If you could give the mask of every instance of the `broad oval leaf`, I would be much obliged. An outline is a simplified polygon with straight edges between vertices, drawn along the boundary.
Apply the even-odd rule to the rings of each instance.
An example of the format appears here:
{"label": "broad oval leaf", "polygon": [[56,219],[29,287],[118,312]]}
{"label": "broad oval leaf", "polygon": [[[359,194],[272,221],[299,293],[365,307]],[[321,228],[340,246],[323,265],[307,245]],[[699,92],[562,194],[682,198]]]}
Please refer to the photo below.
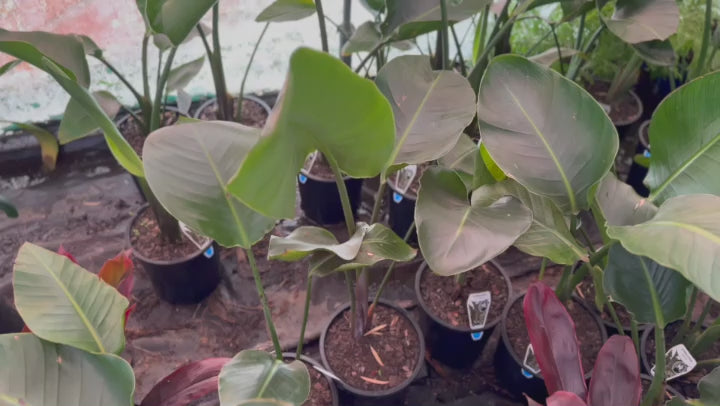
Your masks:
{"label": "broad oval leaf", "polygon": [[[468,191],[472,191],[476,188],[474,184],[474,179],[476,160],[479,156],[478,146],[467,134],[462,134],[453,148],[443,156],[438,159],[438,165],[445,168],[452,170],[460,177],[465,184]],[[488,179],[484,180],[491,180],[491,176],[488,175]],[[493,183],[492,181],[486,183]]]}
{"label": "broad oval leaf", "polygon": [[263,131],[263,137],[248,155],[239,172],[229,185],[230,191],[252,208],[263,214],[276,218],[291,218],[295,217],[296,177],[308,155],[315,150],[322,152],[329,162],[335,162],[343,172],[352,177],[363,178],[376,176],[384,169],[394,145],[394,121],[390,105],[373,83],[355,74],[341,61],[325,53],[301,47],[292,54],[288,76],[280,97]]}
{"label": "broad oval leaf", "polygon": [[639,56],[648,63],[653,65],[670,67],[675,65],[677,62],[677,57],[670,41],[668,40],[662,41],[658,40],[649,41],[633,44],[633,47]]}
{"label": "broad oval leaf", "polygon": [[359,52],[367,52],[373,49],[381,40],[381,34],[376,23],[372,21],[367,21],[362,24],[356,29],[348,40],[343,46],[342,50],[342,54],[347,56]]}
{"label": "broad oval leaf", "polygon": [[349,260],[345,260],[332,253],[314,253],[310,261],[310,273],[319,276],[326,276],[333,272],[345,271],[367,267],[385,260],[391,260],[397,262],[404,262],[413,259],[417,251],[411,247],[389,228],[381,224],[377,223],[370,226],[360,222],[360,227],[365,228],[366,232],[356,256]]}
{"label": "broad oval leaf", "polygon": [[581,361],[579,345],[575,330],[575,325],[562,302],[558,298],[550,287],[541,282],[535,282],[529,286],[523,302],[523,311],[528,334],[541,370],[548,393],[552,394],[558,391],[565,391],[573,393],[581,398],[585,398],[587,390]]}
{"label": "broad oval leaf", "polygon": [[585,91],[577,85],[554,71],[514,55],[504,55],[495,58],[489,65],[481,83],[478,96],[478,121],[483,142],[491,157],[504,172],[534,193],[549,197],[564,211],[575,213],[588,207],[587,192],[611,167],[618,148],[618,138],[616,129],[599,104]]}
{"label": "broad oval leaf", "polygon": [[[58,140],[64,144],[82,138],[95,132],[99,127],[97,123],[77,99],[71,98],[68,103],[62,117],[58,131]],[[92,96],[98,105],[111,121],[116,116],[122,106],[120,102],[110,93],[105,91],[92,92]]]}
{"label": "broad oval leaf", "polygon": [[529,229],[517,239],[513,245],[522,251],[534,256],[545,257],[556,263],[570,265],[580,261],[588,261],[588,254],[586,249],[579,245],[569,229],[568,221],[563,214],[550,199],[530,192],[520,184],[510,179],[501,182],[483,187],[476,192],[482,191],[488,200],[496,200],[502,196],[514,196],[526,207],[532,211],[532,223]]}
{"label": "broad oval leaf", "polygon": [[[608,264],[604,272],[603,283],[604,288],[614,301],[621,303],[628,311],[632,312],[639,323],[656,323],[652,297],[655,293],[660,302],[664,320],[666,325],[683,317],[686,311],[687,293],[690,284],[681,274],[674,270],[663,266],[647,258],[632,254],[618,244],[611,246],[608,256]],[[646,278],[646,271],[650,278],[650,281]]]}
{"label": "broad oval leaf", "polygon": [[618,0],[615,7],[615,11],[611,18],[603,20],[608,29],[624,41],[633,44],[646,41],[666,39],[676,32],[679,24],[679,12],[676,0]]}
{"label": "broad oval leaf", "polygon": [[[439,1],[435,0],[386,0],[387,12],[381,27],[384,36],[393,36],[397,39],[409,39],[421,34],[439,29],[442,21]],[[482,10],[486,5],[491,4],[492,0],[464,0],[460,2],[447,0],[448,21],[455,22],[469,18]]]}
{"label": "broad oval leaf", "polygon": [[286,363],[273,357],[266,352],[253,350],[246,350],[240,352],[222,368],[219,377],[219,394],[221,406],[230,406],[260,404],[267,403],[254,403],[249,401],[269,400],[286,402],[295,406],[300,406],[308,397],[310,390],[310,378],[306,366],[300,361],[296,360],[290,363]]}
{"label": "broad oval leaf", "polygon": [[82,39],[74,35],[62,35],[37,31],[29,32],[9,31],[0,28],[0,51],[27,62],[41,69],[46,70],[43,66],[43,58],[51,59],[69,77],[86,89],[90,83],[90,75]]}
{"label": "broad oval leaf", "polygon": [[140,406],[185,406],[194,402],[213,392],[217,392],[218,384],[218,376],[223,366],[232,359],[229,358],[210,358],[186,364],[177,369],[157,383],[143,399]]}
{"label": "broad oval leaf", "polygon": [[423,173],[415,211],[415,221],[417,226],[419,246],[424,257],[433,271],[441,275],[452,275],[464,272],[483,264],[501,253],[514,243],[517,238],[529,229],[532,221],[532,212],[514,197],[504,197],[492,202],[481,201],[482,193],[473,192],[472,201],[468,201],[468,196],[465,186],[456,173],[438,168],[430,168]]}
{"label": "broad oval leaf", "polygon": [[0,405],[3,394],[23,401],[20,405],[45,406],[127,406],[132,404],[135,381],[132,368],[124,359],[112,354],[93,354],[68,346],[48,342],[40,339],[31,334],[7,334],[0,336]]}
{"label": "broad oval leaf", "polygon": [[425,56],[406,55],[398,57],[389,62],[381,68],[376,79],[377,86],[389,101],[392,107],[395,120],[396,134],[395,146],[387,166],[401,164],[417,164],[437,159],[451,150],[457,142],[463,131],[471,122],[475,114],[474,107],[475,95],[466,78],[453,71],[432,71],[429,58]]}
{"label": "broad oval leaf", "polygon": [[259,130],[232,122],[213,121],[190,123],[161,128],[151,133],[144,144],[143,155],[147,161],[146,176],[151,189],[159,201],[173,216],[198,232],[211,238],[226,247],[239,246],[247,248],[260,239],[273,227],[275,221],[250,209],[227,191],[227,184],[237,171],[247,153],[258,140]]}
{"label": "broad oval leaf", "polygon": [[595,211],[593,215],[601,215],[608,226],[622,226],[639,224],[652,218],[657,213],[657,207],[646,199],[637,194],[632,187],[618,179],[612,172],[608,172],[598,184],[591,191],[591,195],[590,199],[594,200],[593,205]]}
{"label": "broad oval leaf", "polygon": [[139,10],[149,28],[153,33],[164,34],[174,46],[180,45],[196,27],[202,17],[216,4],[218,0],[139,0],[137,3]]}
{"label": "broad oval leaf", "polygon": [[588,404],[594,406],[601,406],[638,405],[641,399],[641,391],[640,364],[634,344],[631,338],[627,336],[612,335],[603,345],[597,357],[588,393]]}
{"label": "broad oval leaf", "polygon": [[678,271],[691,282],[704,291],[715,300],[720,300],[720,280],[717,276],[720,272],[720,209],[720,196],[697,194],[679,196],[667,200],[659,209],[656,215],[650,221],[632,226],[610,226],[607,231],[609,236],[620,241],[627,250],[637,255],[646,256],[662,265]]}
{"label": "broad oval leaf", "polygon": [[261,13],[255,19],[256,22],[282,22],[299,20],[305,18],[314,14],[317,9],[313,0],[276,0],[260,12]]}
{"label": "broad oval leaf", "polygon": [[649,170],[645,182],[651,191],[649,199],[660,203],[671,197],[684,194],[705,193],[720,195],[720,177],[712,175],[720,172],[720,103],[717,103],[717,96],[720,92],[720,72],[716,72],[697,79],[681,87],[665,99],[654,112],[649,130],[652,151]]}
{"label": "broad oval leaf", "polygon": [[339,243],[334,235],[329,231],[323,228],[311,226],[307,226],[299,227],[286,237],[271,236],[269,244],[268,255],[268,259],[287,261],[297,261],[313,253],[322,251],[336,255],[342,259],[350,260],[356,257],[366,232],[366,227],[362,222],[352,237],[343,243]]}
{"label": "broad oval leaf", "polygon": [[203,66],[206,58],[204,56],[173,68],[169,73],[167,80],[167,91],[170,92],[185,88],[195,76],[199,73]]}
{"label": "broad oval leaf", "polygon": [[16,259],[13,276],[15,303],[18,311],[29,328],[38,336],[49,341],[68,345],[95,353],[113,353],[118,354],[123,350],[125,343],[124,328],[125,312],[129,304],[127,299],[92,273],[87,271],[68,258],[30,243],[26,243],[21,246]]}

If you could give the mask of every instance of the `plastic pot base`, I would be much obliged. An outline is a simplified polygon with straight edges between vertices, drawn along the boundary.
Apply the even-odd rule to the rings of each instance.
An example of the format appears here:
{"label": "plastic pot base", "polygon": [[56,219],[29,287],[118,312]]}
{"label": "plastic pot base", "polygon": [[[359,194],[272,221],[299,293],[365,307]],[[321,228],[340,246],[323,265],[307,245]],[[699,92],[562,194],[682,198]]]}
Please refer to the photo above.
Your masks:
{"label": "plastic pot base", "polygon": [[[335,180],[330,180],[320,179],[302,171],[298,176],[298,184],[301,200],[301,208],[307,218],[318,224],[324,225],[329,224],[336,224],[344,221],[344,216],[339,193]],[[359,207],[362,199],[362,179],[345,178],[345,183],[350,201],[350,204],[354,217]]]}

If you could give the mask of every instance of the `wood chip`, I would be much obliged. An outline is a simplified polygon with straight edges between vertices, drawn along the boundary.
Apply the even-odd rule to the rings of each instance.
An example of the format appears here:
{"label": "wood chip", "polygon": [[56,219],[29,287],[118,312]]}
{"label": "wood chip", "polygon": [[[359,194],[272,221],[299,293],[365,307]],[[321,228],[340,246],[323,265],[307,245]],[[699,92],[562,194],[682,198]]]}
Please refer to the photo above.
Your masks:
{"label": "wood chip", "polygon": [[385,385],[389,384],[389,381],[383,381],[375,379],[369,378],[362,376],[360,376],[361,379],[369,383],[380,385]]}
{"label": "wood chip", "polygon": [[384,324],[377,326],[370,330],[365,333],[364,336],[373,335],[381,335],[380,332],[382,330],[386,328],[387,326],[387,324]]}
{"label": "wood chip", "polygon": [[579,285],[578,284],[575,288],[575,291],[576,289],[578,295],[584,300],[585,298],[585,296],[581,289]]}
{"label": "wood chip", "polygon": [[394,316],[390,324],[391,327],[395,327],[399,320],[399,316],[395,315],[397,316]]}
{"label": "wood chip", "polygon": [[383,364],[382,360],[376,350],[371,346],[370,345],[370,349],[373,356],[377,362],[381,367],[384,367],[384,362]]}

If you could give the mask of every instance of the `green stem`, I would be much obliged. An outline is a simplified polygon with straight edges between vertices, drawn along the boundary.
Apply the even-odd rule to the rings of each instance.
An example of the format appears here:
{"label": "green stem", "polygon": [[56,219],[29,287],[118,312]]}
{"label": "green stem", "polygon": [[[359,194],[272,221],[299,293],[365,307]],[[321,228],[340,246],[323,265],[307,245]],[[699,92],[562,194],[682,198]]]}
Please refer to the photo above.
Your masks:
{"label": "green stem", "polygon": [[705,67],[705,63],[707,56],[708,48],[710,44],[711,35],[712,15],[712,0],[706,0],[705,13],[705,19],[703,35],[699,57],[696,65],[690,78],[695,78],[701,75]]}
{"label": "green stem", "polygon": [[568,291],[568,286],[569,282],[572,272],[572,266],[565,266],[561,275],[561,277],[556,287],[555,291],[558,298],[561,302],[566,302],[570,297],[570,293],[572,293]]}
{"label": "green stem", "polygon": [[538,278],[538,281],[542,281],[543,280],[546,269],[547,259],[546,257],[543,257],[541,262],[541,266]]}
{"label": "green stem", "polygon": [[623,326],[611,301],[606,301],[606,305],[607,309],[613,320],[620,335],[625,336],[624,326]]}
{"label": "green stem", "polygon": [[149,35],[145,35],[143,39],[142,46],[142,65],[143,87],[144,95],[145,99],[150,100],[151,96],[150,95],[149,81],[148,70],[148,47]]}
{"label": "green stem", "polygon": [[[582,55],[587,55],[594,44],[600,36],[605,28],[605,24],[601,24],[599,28],[595,31],[583,48],[581,52]],[[577,59],[578,63],[574,64],[575,65],[571,64],[571,66],[566,77],[571,80],[575,80],[576,77],[582,64],[580,56]]]}
{"label": "green stem", "polygon": [[343,7],[343,17],[342,26],[340,30],[340,45],[339,47],[341,55],[341,59],[345,62],[347,66],[351,67],[352,61],[352,55],[342,56],[342,50],[344,46],[350,38],[352,29],[351,18],[351,10],[352,0],[344,0]]}
{"label": "green stem", "polygon": [[708,359],[699,361],[697,363],[696,369],[706,368],[710,368],[711,369],[720,366],[720,358],[716,358],[712,359]]}
{"label": "green stem", "polygon": [[462,54],[461,45],[458,37],[455,30],[454,26],[451,26],[450,28],[454,41],[455,45],[457,49],[457,59],[459,59],[459,62],[462,76],[466,76],[467,74],[467,67],[466,67],[464,58]]}
{"label": "green stem", "polygon": [[370,222],[371,225],[377,222],[381,210],[382,202],[384,198],[385,189],[387,184],[385,181],[381,181],[376,194],[371,217]]}
{"label": "green stem", "polygon": [[222,60],[219,29],[220,30],[219,18],[220,14],[218,1],[213,7],[212,19],[213,23],[213,30],[212,34],[213,48],[211,66],[215,74],[214,76],[216,81],[215,85],[216,89],[216,95],[218,106],[219,115],[221,120],[231,120],[233,108],[232,100],[228,95]]}
{"label": "green stem", "polygon": [[350,305],[350,322],[351,330],[354,334],[357,321],[356,314],[356,306],[355,295],[353,285],[351,280],[350,271],[345,271],[344,273],[345,277],[346,285],[348,293]]}
{"label": "green stem", "polygon": [[591,270],[591,266],[588,262],[584,262],[582,266],[571,275],[567,284],[564,288],[566,290],[565,294],[565,298],[569,299],[576,286],[585,279],[588,274]]}
{"label": "green stem", "polygon": [[647,393],[640,406],[652,406],[656,400],[659,401],[663,395],[663,385],[665,378],[665,338],[664,329],[665,323],[662,308],[658,294],[644,259],[641,259],[642,270],[644,274],[648,289],[651,294],[652,304],[655,317],[655,374]]}
{"label": "green stem", "polygon": [[609,251],[610,248],[618,241],[612,240],[607,243],[593,253],[589,257],[589,261],[590,265],[598,265],[605,257]]}
{"label": "green stem", "polygon": [[303,314],[303,319],[301,327],[300,335],[297,347],[296,354],[296,359],[299,359],[302,354],[303,346],[305,337],[305,333],[309,315],[309,311],[311,298],[312,286],[312,271],[308,273],[307,279],[306,290],[306,295]]}
{"label": "green stem", "polygon": [[442,70],[448,70],[449,52],[449,39],[448,20],[447,7],[446,0],[439,0],[440,4],[441,16],[442,27],[440,33],[442,37],[442,50],[441,54],[442,60],[441,64]]}
{"label": "green stem", "polygon": [[355,232],[356,228],[348,194],[342,173],[334,157],[330,155],[324,154],[324,155],[332,170],[335,177],[336,183],[340,197],[342,207],[349,238],[351,238]]}
{"label": "green stem", "polygon": [[143,97],[139,93],[121,73],[108,61],[107,61],[102,55],[96,58],[105,65],[130,91],[136,99],[140,108],[142,108],[144,101]]}
{"label": "green stem", "polygon": [[712,300],[708,299],[699,317],[688,334],[692,335],[696,333],[701,330],[709,312],[713,304]]}
{"label": "green stem", "polygon": [[586,244],[589,249],[594,253],[595,249],[590,237],[586,231],[583,227],[581,227],[578,229]]}
{"label": "green stem", "polygon": [[532,56],[537,49],[542,43],[546,38],[553,34],[553,30],[549,31],[538,40],[525,54],[526,57]]}
{"label": "green stem", "polygon": [[162,239],[169,242],[178,242],[182,240],[181,233],[177,220],[162,206],[153,193],[148,184],[145,178],[136,177],[138,183],[148,203],[150,209],[160,230],[161,236]]}
{"label": "green stem", "polygon": [[638,54],[637,52],[634,52],[630,60],[626,62],[616,76],[614,77],[607,94],[607,101],[611,102],[616,100],[627,93],[634,84],[637,77],[637,72],[640,68],[643,62],[642,58]]}
{"label": "green stem", "polygon": [[484,51],[485,47],[485,43],[487,34],[488,23],[490,11],[490,5],[487,5],[482,12],[481,22],[479,36],[477,44],[477,49],[476,53],[477,57],[473,62],[476,64],[482,51]]}
{"label": "green stem", "polygon": [[687,334],[690,329],[691,325],[692,317],[698,295],[698,289],[693,285],[690,299],[683,322],[678,332],[675,336],[670,346],[674,346],[682,342],[684,338]]}
{"label": "green stem", "polygon": [[[580,50],[584,34],[585,24],[586,18],[586,14],[584,11],[581,15],[579,26],[579,30],[576,38],[575,45],[575,50]],[[574,54],[571,59],[568,71],[568,74],[573,68],[573,67],[579,64],[579,54]]]}
{"label": "green stem", "polygon": [[282,360],[282,351],[274,324],[272,320],[272,316],[268,301],[266,296],[259,271],[257,267],[254,255],[251,248],[249,249],[244,249],[249,262],[259,297],[262,306],[265,319],[275,351],[275,354],[278,360]]}
{"label": "green stem", "polygon": [[[496,24],[489,42],[484,49],[470,73],[469,72],[468,79],[473,89],[477,92],[483,74],[487,65],[490,54],[498,42],[512,26],[514,21],[514,17],[508,17],[508,8],[511,2],[507,1],[500,15],[496,21]],[[498,30],[499,22],[506,18],[507,20]],[[525,2],[526,6],[532,2]],[[515,9],[519,12],[520,7]],[[514,10],[513,15],[517,14]]]}
{"label": "green stem", "polygon": [[555,24],[550,24],[552,35],[553,35],[558,55],[558,59],[560,66],[560,71],[563,76],[565,75],[565,69],[562,54],[560,45],[555,28]]}
{"label": "green stem", "polygon": [[713,61],[719,48],[713,48],[707,62],[707,66],[705,70],[707,72],[709,72],[713,70]]}
{"label": "green stem", "polygon": [[320,32],[322,48],[323,52],[328,53],[329,51],[327,35],[325,20],[323,8],[321,0],[315,0],[316,10],[318,17]]}
{"label": "green stem", "polygon": [[162,99],[168,77],[177,48],[172,48],[165,63],[164,67],[157,84],[156,92],[152,110],[149,130],[150,132],[154,131],[160,127],[161,110],[162,104]]}
{"label": "green stem", "polygon": [[[386,286],[389,281],[396,263],[394,260],[388,267],[382,281],[378,288],[373,301],[370,308],[370,314],[368,320],[372,317],[372,313],[374,310]],[[413,221],[407,231],[404,237],[404,241],[406,242],[412,234],[415,229],[415,222]],[[423,266],[427,266],[427,262],[423,262]]]}
{"label": "green stem", "polygon": [[244,73],[241,83],[240,90],[238,98],[238,107],[235,114],[235,121],[239,123],[241,122],[242,114],[242,104],[244,93],[245,84],[252,64],[257,51],[260,44],[267,30],[270,25],[269,21],[264,27],[258,39],[255,44]]}
{"label": "green stem", "polygon": [[359,65],[355,68],[355,73],[359,73],[365,65],[372,57],[374,55],[387,43],[386,41],[382,41],[378,43],[366,54],[366,55],[361,61]]}
{"label": "green stem", "polygon": [[636,351],[637,354],[640,354],[641,349],[640,345],[640,341],[638,323],[634,316],[632,317],[631,318],[631,335]]}

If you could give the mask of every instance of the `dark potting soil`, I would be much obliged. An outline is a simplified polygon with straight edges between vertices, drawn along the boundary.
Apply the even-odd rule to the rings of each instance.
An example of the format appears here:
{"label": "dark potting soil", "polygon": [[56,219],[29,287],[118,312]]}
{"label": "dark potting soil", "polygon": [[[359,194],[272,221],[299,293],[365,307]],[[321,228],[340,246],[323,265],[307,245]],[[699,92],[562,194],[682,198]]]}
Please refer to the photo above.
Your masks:
{"label": "dark potting soil", "polygon": [[[602,346],[602,333],[593,316],[583,307],[574,301],[570,301],[566,306],[567,310],[574,322],[581,355],[583,370],[586,373],[592,370],[598,353]],[[511,342],[512,348],[516,355],[522,362],[528,345],[531,343],[528,335],[523,312],[523,299],[521,298],[513,303],[509,309],[506,322],[508,338]]]}
{"label": "dark potting soil", "polygon": [[[670,381],[670,384],[686,398],[698,398],[700,394],[697,388],[698,382],[706,375],[712,371],[712,367],[696,367],[694,370],[687,374],[676,378]],[[720,358],[720,340],[714,343],[708,350],[700,354],[693,354],[697,361]],[[645,349],[645,355],[651,368],[655,363],[655,337],[653,331],[648,337]],[[682,322],[676,322],[669,325],[665,328],[666,347],[666,351],[668,351],[672,342],[682,326]]]}
{"label": "dark potting soil", "polygon": [[[642,390],[641,394],[641,399],[643,399],[646,395],[651,385],[652,381],[650,380],[645,379],[641,379],[641,386]],[[669,400],[674,396],[667,390],[667,386],[665,389],[665,401]]]}
{"label": "dark potting soil", "polygon": [[192,254],[200,251],[197,246],[182,235],[182,239],[180,243],[171,243],[166,241],[161,234],[160,229],[150,208],[148,208],[136,219],[131,228],[131,235],[130,237],[132,248],[148,259],[169,261],[180,259]]}
{"label": "dark potting soil", "polygon": [[[265,125],[268,115],[264,108],[257,103],[251,100],[243,100],[242,105],[243,112],[242,110],[241,124],[252,127],[261,128]],[[199,117],[202,120],[218,120],[218,103],[212,103],[205,108]],[[237,111],[237,104],[238,99],[233,99],[233,114]]]}
{"label": "dark potting soil", "polygon": [[309,173],[313,175],[318,178],[325,180],[334,180],[335,178],[334,174],[329,164],[325,158],[322,154],[318,152],[312,167],[310,169]]}
{"label": "dark potting soil", "polygon": [[[373,391],[387,390],[406,382],[412,375],[418,361],[419,341],[416,331],[410,321],[393,309],[380,304],[375,310],[370,331],[374,328],[385,325],[374,334],[369,334],[358,339],[354,338],[350,323],[350,311],[345,311],[333,321],[327,332],[325,346],[326,357],[332,372],[347,384],[355,388]],[[374,357],[373,350],[377,353],[378,359]]]}
{"label": "dark potting soil", "polygon": [[[629,92],[620,97],[614,102],[610,104],[610,109],[609,116],[613,123],[626,123],[638,114],[641,107],[637,103],[637,101]],[[588,87],[588,90],[595,99],[602,103],[608,104],[606,99],[609,88],[609,83],[597,81]]]}
{"label": "dark potting soil", "polygon": [[[597,312],[597,307],[595,303],[595,292],[594,285],[591,280],[587,279],[578,284],[579,295],[589,308]],[[632,316],[630,312],[628,312],[624,306],[616,302],[610,302],[614,308],[618,318],[625,330],[629,330],[631,325]],[[603,309],[602,313],[599,314],[602,320],[607,322],[614,326],[616,325],[612,317],[606,309]]]}
{"label": "dark potting soil", "polygon": [[[121,133],[140,157],[142,157],[142,150],[146,136],[144,135],[141,127],[134,118],[130,116],[119,125],[118,128]],[[172,111],[165,111],[162,116],[161,127],[172,125],[178,121],[179,113]],[[142,114],[137,113],[138,117],[142,118]]]}
{"label": "dark potting soil", "polygon": [[492,301],[485,325],[489,325],[501,317],[509,296],[508,287],[503,276],[497,268],[490,263],[487,263],[466,273],[464,282],[460,287],[454,276],[440,276],[428,270],[423,273],[420,286],[422,297],[427,306],[435,316],[453,326],[470,330],[467,308],[467,301],[470,294],[480,292],[487,291],[491,293]]}
{"label": "dark potting soil", "polygon": [[311,387],[309,396],[302,406],[331,406],[333,401],[331,389],[326,377],[319,372],[310,364],[306,364],[311,380]]}

